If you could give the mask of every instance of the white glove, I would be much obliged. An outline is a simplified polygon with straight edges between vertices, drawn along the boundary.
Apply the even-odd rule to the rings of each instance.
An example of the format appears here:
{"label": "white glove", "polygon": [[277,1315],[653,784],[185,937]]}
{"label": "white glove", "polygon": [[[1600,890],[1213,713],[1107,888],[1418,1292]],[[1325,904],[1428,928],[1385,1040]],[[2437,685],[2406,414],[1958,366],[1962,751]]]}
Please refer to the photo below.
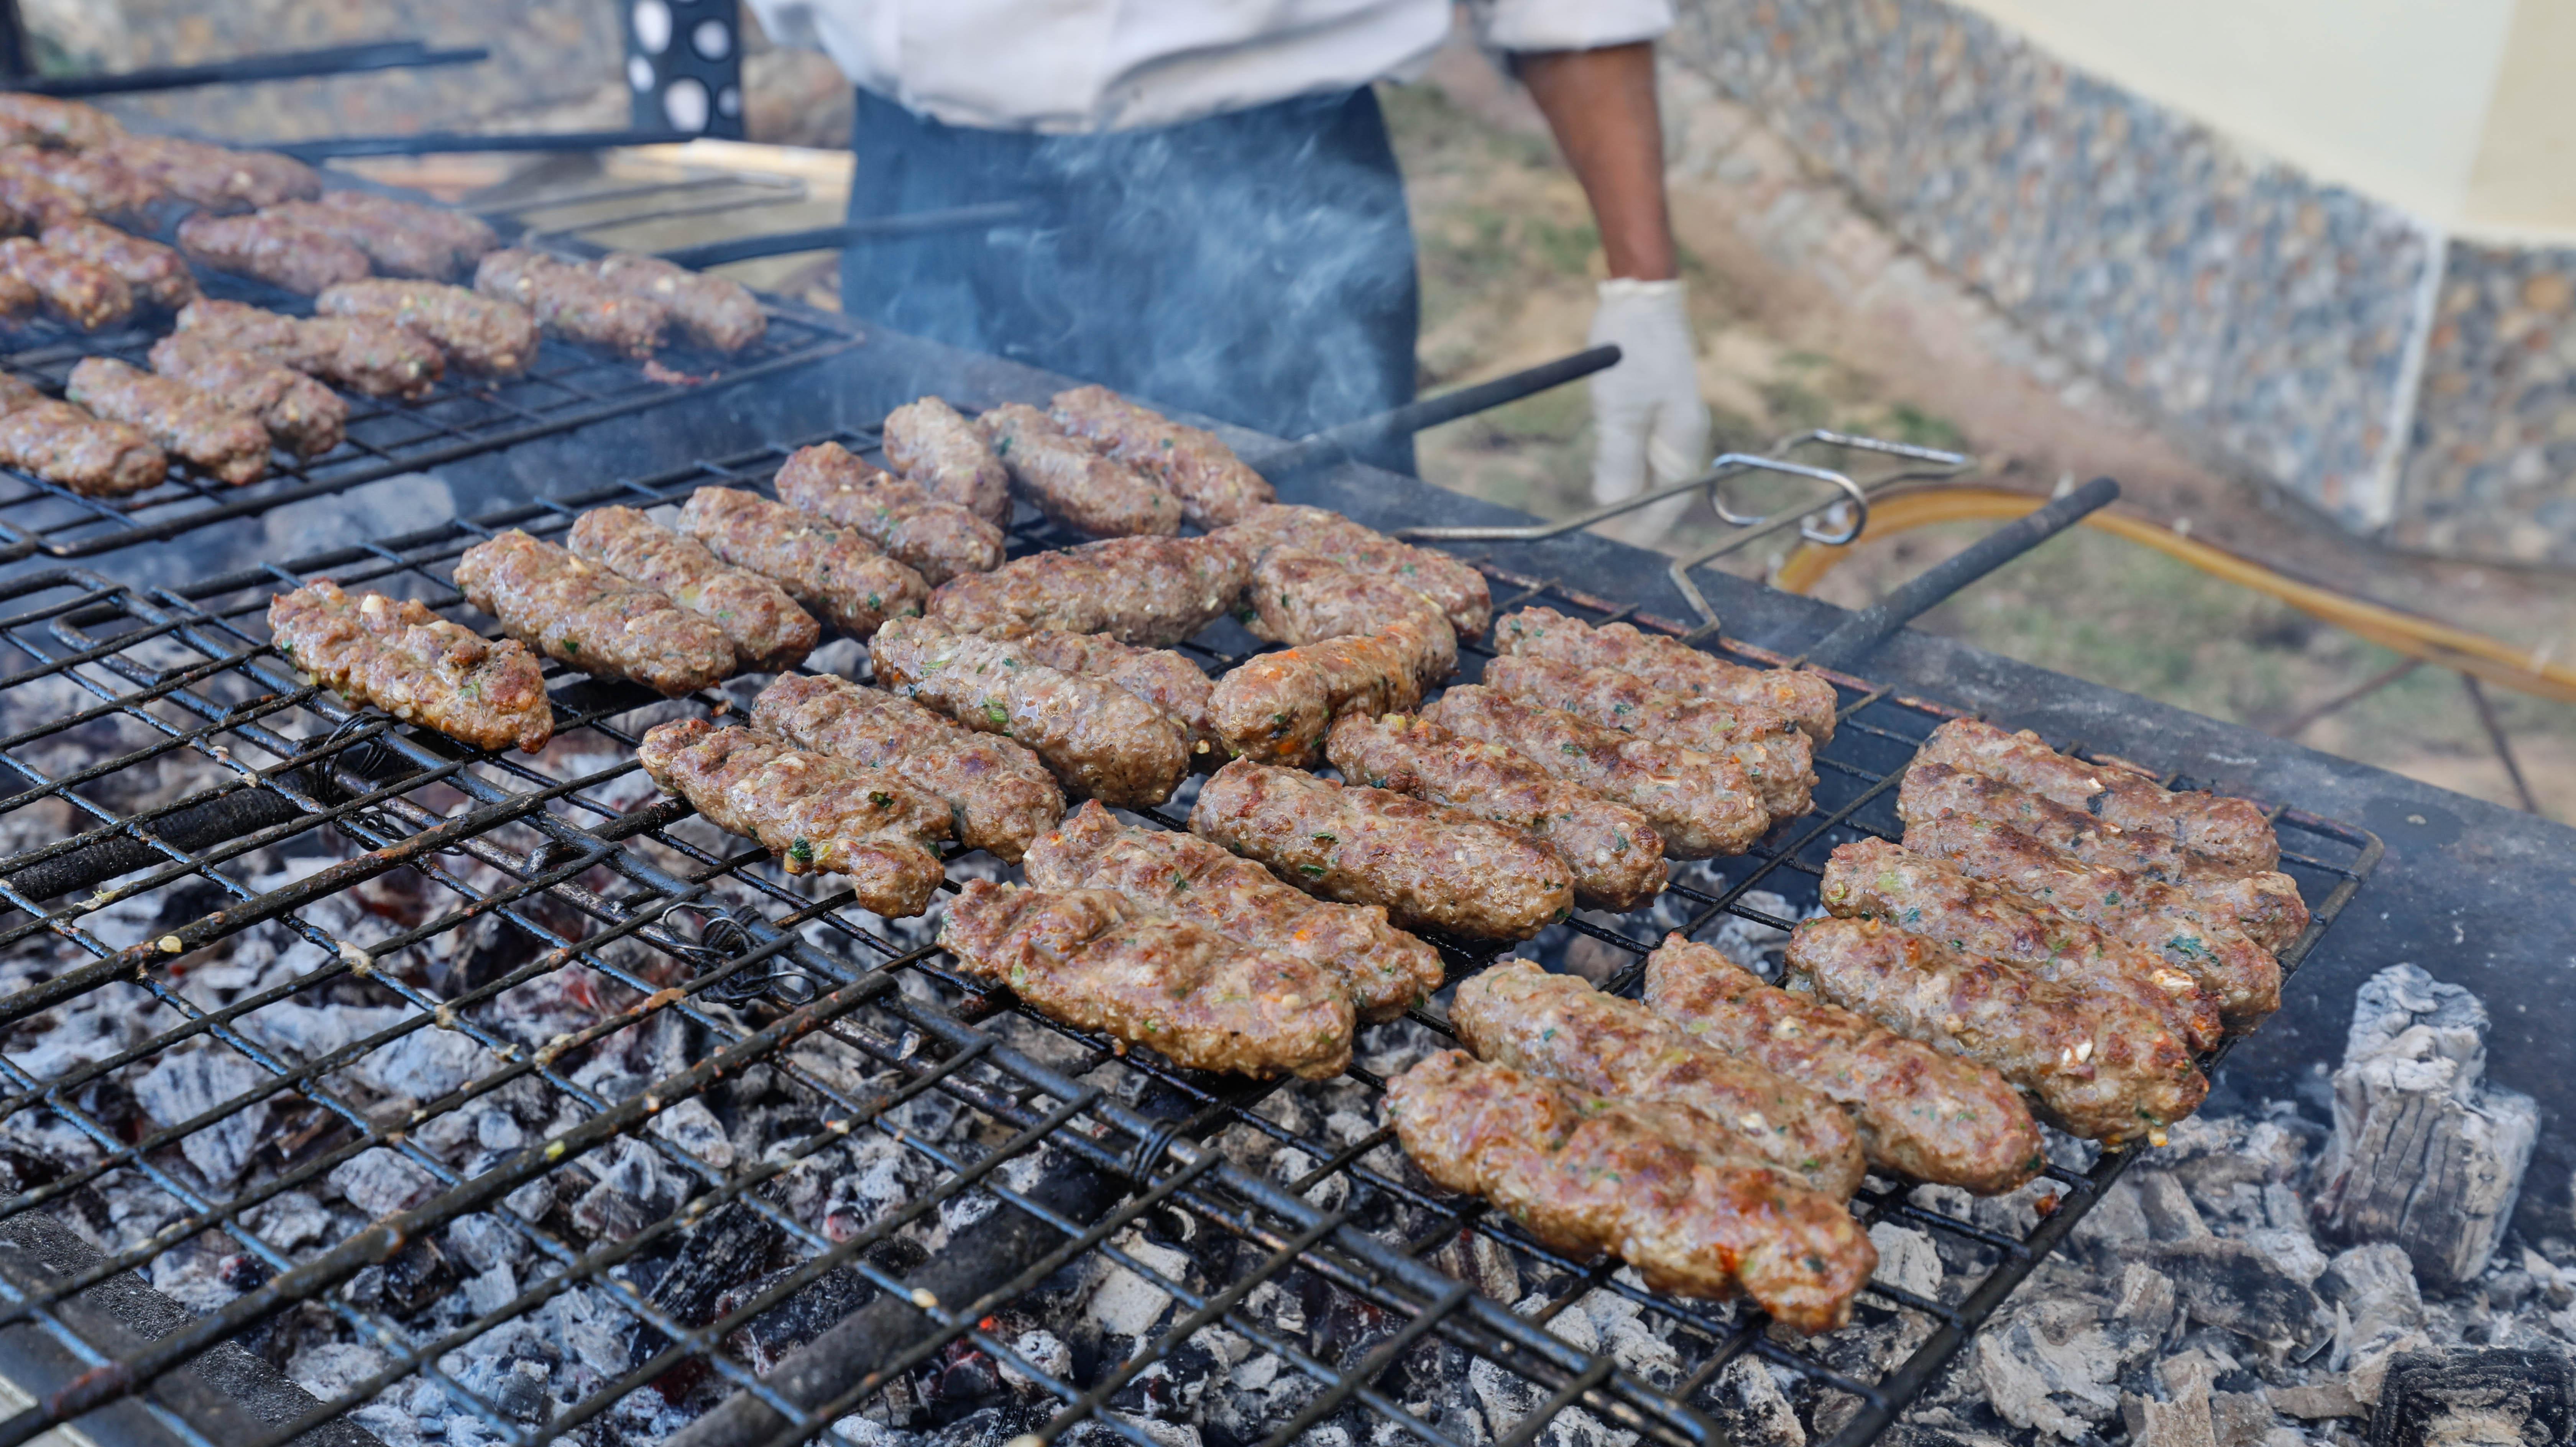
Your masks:
{"label": "white glove", "polygon": [[1614,343],[1622,349],[1622,361],[1589,379],[1597,436],[1593,478],[1593,499],[1604,504],[1633,497],[1650,484],[1661,488],[1699,476],[1709,459],[1710,415],[1698,391],[1695,350],[1685,306],[1683,281],[1613,278],[1598,283],[1599,306],[1588,337],[1591,345]]}

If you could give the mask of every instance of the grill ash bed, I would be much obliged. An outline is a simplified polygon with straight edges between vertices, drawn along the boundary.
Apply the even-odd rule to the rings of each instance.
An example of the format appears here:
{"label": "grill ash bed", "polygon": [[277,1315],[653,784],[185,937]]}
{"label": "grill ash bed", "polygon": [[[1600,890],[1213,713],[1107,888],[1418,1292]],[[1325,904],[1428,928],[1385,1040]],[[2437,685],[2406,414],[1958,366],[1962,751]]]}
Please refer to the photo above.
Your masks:
{"label": "grill ash bed", "polygon": [[[0,1211],[0,1343],[40,1344],[0,1447],[70,1421],[102,1440],[266,1447],[317,1432],[348,1442],[583,1440],[744,1447],[835,1432],[858,1447],[897,1441],[889,1421],[959,1447],[1106,1435],[1134,1444],[1483,1444],[1485,1416],[1518,1419],[1503,1441],[1718,1443],[1710,1394],[1743,1361],[1784,1376],[1832,1442],[1858,1445],[1884,1428],[2136,1159],[2054,1135],[2048,1172],[1998,1210],[1875,1178],[1854,1204],[1865,1220],[1925,1233],[1952,1283],[1932,1298],[1882,1272],[1847,1331],[1801,1340],[1768,1333],[1758,1311],[1658,1297],[1618,1267],[1554,1254],[1495,1211],[1425,1188],[1376,1109],[1384,1079],[1451,1038],[1439,1006],[1363,1031],[1352,1070],[1320,1085],[1197,1076],[1040,1018],[954,974],[924,920],[886,922],[657,797],[632,752],[647,725],[746,706],[748,685],[668,703],[626,687],[556,677],[557,741],[540,756],[480,755],[299,682],[260,622],[270,595],[324,575],[468,616],[449,574],[461,551],[508,525],[559,538],[584,505],[676,501],[701,483],[765,486],[784,442],[405,536],[163,590],[69,569],[16,577],[0,598],[0,966],[0,1138],[17,1193]],[[1918,743],[1953,712],[1933,688],[1859,666],[1835,682],[1842,726],[1818,756],[1816,807],[1741,857],[1684,866],[1650,909],[1581,916],[1534,942],[1630,993],[1664,931],[1757,945],[1810,911],[1832,846],[1896,829],[1893,785]],[[1632,554],[1586,538],[1516,549],[1486,565],[1498,613],[1527,602],[1678,634],[1681,626],[1567,580],[1653,576]],[[2282,965],[2310,960],[2382,856],[2372,831],[2273,800],[2285,858],[2315,916]],[[1345,468],[1306,492],[1376,525],[1471,520],[1421,487]],[[953,358],[887,338],[808,375],[864,377],[837,405],[871,408]],[[245,1350],[332,1386],[326,1397],[210,1389],[212,1353]],[[195,1314],[115,1327],[108,1304],[140,1272]],[[1259,646],[1228,621],[1186,645],[1212,671]],[[1693,643],[1762,666],[1792,661],[1709,628]],[[1440,941],[1453,982],[1504,951]],[[1074,541],[1022,513],[1014,554]],[[6,1246],[51,1224],[49,1265],[34,1270]],[[950,860],[948,887],[1002,870],[979,854]],[[852,673],[864,654],[840,641],[807,665]],[[1192,787],[1145,820],[1178,828]]]}

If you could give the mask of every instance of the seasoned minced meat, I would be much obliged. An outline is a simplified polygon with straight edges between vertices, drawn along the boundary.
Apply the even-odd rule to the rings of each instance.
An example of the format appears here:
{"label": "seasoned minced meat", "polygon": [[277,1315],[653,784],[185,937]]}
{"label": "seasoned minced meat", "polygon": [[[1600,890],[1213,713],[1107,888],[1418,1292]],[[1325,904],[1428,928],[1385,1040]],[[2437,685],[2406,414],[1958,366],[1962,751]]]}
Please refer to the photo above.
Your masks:
{"label": "seasoned minced meat", "polygon": [[[478,217],[453,209],[410,202],[355,189],[344,188],[323,193],[319,205],[353,219],[345,236],[374,255],[380,270],[444,281],[462,272],[500,244],[496,232]],[[420,247],[443,249],[444,257],[429,249],[418,252],[423,269],[407,273],[390,264],[385,255],[376,255],[375,239],[398,230]]]}
{"label": "seasoned minced meat", "polygon": [[293,158],[269,152],[233,149],[169,136],[122,135],[103,146],[108,158],[140,175],[164,191],[212,211],[227,213],[320,196],[324,190],[320,173]]}
{"label": "seasoned minced meat", "polygon": [[127,233],[97,220],[71,220],[44,228],[40,240],[47,250],[91,262],[120,276],[136,300],[175,310],[198,297],[198,285],[184,258],[174,248]]}
{"label": "seasoned minced meat", "polygon": [[1350,1001],[1330,974],[1310,960],[1242,944],[1200,921],[1146,911],[1114,891],[1032,889],[972,879],[948,907],[939,940],[969,976],[1010,989],[1029,1005],[1063,1022],[1155,1050],[1182,1067],[1268,1078],[1285,1074],[1328,1080],[1348,1067],[1354,1018]]}
{"label": "seasoned minced meat", "polygon": [[1030,555],[987,573],[954,577],[940,587],[924,612],[962,631],[1012,633],[1045,628],[1074,633],[1106,633],[1125,643],[1166,648],[1187,639],[1235,608],[1250,576],[1243,554],[1220,538],[1119,538]]}
{"label": "seasoned minced meat", "polygon": [[1504,655],[1488,661],[1481,682],[1523,702],[1563,710],[1596,725],[1730,759],[1744,770],[1774,821],[1806,814],[1817,777],[1813,769],[1813,741],[1786,716],[1770,709],[1713,698],[1694,698],[1661,690],[1633,675],[1610,669],[1586,668],[1546,658]]}
{"label": "seasoned minced meat", "polygon": [[99,418],[74,404],[45,397],[21,379],[0,373],[0,462],[87,496],[121,496],[147,490],[166,479],[167,457],[137,426]]}
{"label": "seasoned minced meat", "polygon": [[566,539],[569,551],[628,580],[659,591],[682,608],[716,626],[732,643],[742,665],[756,671],[777,672],[796,666],[819,642],[820,627],[783,589],[765,577],[725,564],[703,545],[662,526],[637,509],[613,505],[588,511],[577,518]]}
{"label": "seasoned minced meat", "polygon": [[1693,859],[1742,853],[1761,837],[1770,821],[1747,775],[1733,760],[1597,727],[1563,711],[1526,705],[1485,686],[1450,688],[1424,715],[1458,734],[1511,749],[1560,778],[1637,809],[1654,824],[1669,858]]}
{"label": "seasoned minced meat", "polygon": [[1004,563],[1007,542],[1000,528],[958,505],[937,500],[922,484],[885,472],[833,441],[800,448],[785,461],[774,479],[779,498],[788,505],[858,531],[877,546],[914,569],[933,587],[959,574],[988,572]]}
{"label": "seasoned minced meat", "polygon": [[1428,928],[1484,939],[1525,939],[1571,914],[1572,882],[1562,860],[1526,835],[1448,808],[1379,789],[1337,784],[1303,772],[1236,760],[1203,785],[1189,822],[1193,832],[1263,865],[1280,878],[1324,899],[1383,906],[1399,927]]}
{"label": "seasoned minced meat", "polygon": [[1012,511],[1007,470],[977,426],[942,399],[931,395],[892,410],[882,425],[883,446],[889,465],[903,476],[927,488],[934,498],[963,507],[989,522],[1006,526]]}
{"label": "seasoned minced meat", "polygon": [[180,248],[196,262],[216,269],[249,276],[279,288],[309,296],[337,283],[369,277],[372,265],[361,250],[327,232],[275,215],[221,216],[201,212],[185,219],[176,233]]}
{"label": "seasoned minced meat", "polygon": [[130,317],[134,308],[132,290],[117,272],[69,253],[51,250],[32,238],[13,237],[0,241],[0,268],[32,287],[50,312],[84,329],[95,330]]}
{"label": "seasoned minced meat", "polygon": [[1579,1259],[1605,1252],[1637,1269],[1647,1290],[1718,1301],[1744,1293],[1784,1326],[1812,1334],[1848,1323],[1853,1299],[1875,1271],[1878,1255],[1864,1229],[1841,1204],[1768,1165],[1705,1156],[1689,1146],[1670,1123],[1680,1107],[1610,1100],[1562,1083],[1479,1062],[1460,1050],[1431,1055],[1388,1083],[1384,1109],[1409,1157],[1441,1188],[1483,1196],[1548,1245]]}
{"label": "seasoned minced meat", "polygon": [[1193,834],[1125,827],[1095,800],[1085,804],[1032,847],[1024,863],[1030,883],[1047,889],[1115,889],[1143,908],[1202,921],[1239,942],[1304,958],[1329,969],[1347,990],[1361,1020],[1389,1020],[1420,1003],[1441,986],[1444,966],[1433,946],[1392,926],[1383,907],[1322,902],[1273,878],[1265,869]]}
{"label": "seasoned minced meat", "polygon": [[1791,669],[1755,669],[1729,662],[1670,638],[1647,634],[1624,622],[1596,627],[1544,607],[1523,608],[1495,622],[1494,643],[1497,651],[1631,673],[1663,691],[1770,708],[1790,717],[1819,744],[1832,740],[1839,705],[1833,685],[1819,674]]}
{"label": "seasoned minced meat", "polygon": [[26,176],[71,194],[90,213],[136,221],[148,221],[148,211],[160,198],[161,192],[149,179],[103,154],[84,154],[25,146],[0,147],[0,171]]}
{"label": "seasoned minced meat", "polygon": [[369,704],[482,749],[539,752],[552,737],[553,721],[538,659],[514,639],[490,642],[412,600],[398,601],[373,591],[350,595],[327,578],[274,597],[266,615],[277,649],[297,667],[355,704]]}
{"label": "seasoned minced meat", "polygon": [[2250,801],[2202,792],[2169,792],[2148,776],[2114,764],[2085,762],[2051,750],[2034,732],[2011,733],[1976,720],[1959,719],[1940,726],[1918,752],[1917,758],[1978,773],[2067,806],[2084,810],[2129,833],[2163,836],[2180,845],[2253,872],[2276,869],[2280,852],[2277,836],[2261,808]]}
{"label": "seasoned minced meat", "polygon": [[414,399],[428,395],[444,372],[444,357],[435,345],[388,322],[355,318],[293,318],[239,303],[203,297],[184,308],[178,318],[179,330],[371,396],[395,396]]}
{"label": "seasoned minced meat", "polygon": [[1194,762],[1209,769],[1225,761],[1224,743],[1211,722],[1214,681],[1186,656],[1168,649],[1148,649],[1122,643],[1105,633],[1080,634],[1040,629],[1012,636],[1013,644],[1032,660],[1060,671],[1100,678],[1165,711],[1182,724],[1189,734]]}
{"label": "seasoned minced meat", "polygon": [[79,196],[28,171],[0,170],[0,224],[13,231],[34,232],[91,218],[91,208]]}
{"label": "seasoned minced meat", "polygon": [[1319,507],[1273,503],[1253,508],[1223,532],[1254,560],[1276,547],[1294,548],[1317,555],[1356,572],[1389,581],[1419,592],[1438,605],[1461,638],[1480,636],[1491,617],[1490,591],[1483,575],[1470,565],[1435,550],[1402,543],[1339,514]]}
{"label": "seasoned minced meat", "polygon": [[1424,638],[1449,640],[1421,660],[1422,686],[1432,688],[1456,670],[1455,635],[1439,606],[1423,594],[1380,577],[1359,573],[1315,554],[1292,548],[1273,548],[1253,568],[1247,594],[1254,616],[1245,626],[1258,637],[1298,646],[1329,638],[1372,634],[1427,616],[1441,625],[1423,632]]}
{"label": "seasoned minced meat", "polygon": [[1066,800],[1042,761],[1021,744],[994,735],[969,730],[906,698],[834,677],[791,674],[778,678],[758,695],[750,718],[753,726],[804,747],[895,774],[949,805],[955,836],[968,847],[985,850],[1008,863],[1018,863],[1034,841],[1063,817]]}
{"label": "seasoned minced meat", "polygon": [[373,279],[330,286],[315,299],[316,314],[375,319],[407,329],[439,347],[448,360],[464,371],[487,375],[516,375],[532,366],[540,349],[536,318],[517,304],[430,280]]}
{"label": "seasoned minced meat", "polygon": [[743,490],[715,487],[697,488],[679,513],[678,528],[728,563],[774,579],[792,597],[856,639],[869,638],[889,619],[918,613],[929,590],[918,572],[887,556],[858,533]]}
{"label": "seasoned minced meat", "polygon": [[12,141],[58,147],[73,151],[88,151],[111,145],[125,136],[122,126],[111,114],[85,103],[28,92],[0,92],[0,133]]}
{"label": "seasoned minced meat", "polygon": [[1180,499],[1138,470],[1105,454],[1088,442],[1063,431],[1044,411],[1016,402],[984,412],[976,424],[1020,492],[1050,519],[1096,538],[1177,534],[1185,516]]}
{"label": "seasoned minced meat", "polygon": [[588,270],[533,251],[505,247],[482,256],[475,270],[474,289],[484,295],[514,303],[532,312],[541,328],[572,340],[640,359],[650,356],[661,344],[670,319],[667,307],[610,285]]}
{"label": "seasoned minced meat", "polygon": [[1180,500],[1188,521],[1204,530],[1233,523],[1276,497],[1271,484],[1246,464],[1214,433],[1172,421],[1101,386],[1087,386],[1060,392],[1051,400],[1051,416],[1068,431],[1106,447],[1109,455],[1147,475]]}
{"label": "seasoned minced meat", "polygon": [[1424,658],[1454,643],[1444,620],[1426,611],[1372,635],[1330,638],[1302,647],[1254,655],[1227,673],[1212,689],[1209,710],[1211,725],[1233,755],[1268,763],[1306,768],[1321,758],[1333,719],[1345,714],[1372,715],[1413,710],[1423,698]]}
{"label": "seasoned minced meat", "polygon": [[154,370],[205,392],[231,409],[257,417],[275,440],[306,457],[325,454],[343,441],[348,405],[329,389],[298,372],[251,353],[224,346],[202,333],[178,332],[156,342],[149,356]]}
{"label": "seasoned minced meat", "polygon": [[765,334],[767,316],[755,294],[730,278],[693,271],[659,258],[635,253],[616,253],[599,261],[596,274],[607,286],[663,305],[673,323],[696,345],[725,353],[739,352]]}
{"label": "seasoned minced meat", "polygon": [[714,625],[678,607],[663,594],[584,561],[563,548],[513,528],[466,551],[453,566],[455,584],[477,608],[498,618],[508,633],[553,658],[596,675],[628,679],[672,698],[718,683],[733,671],[737,655],[733,643]]}
{"label": "seasoned minced meat", "polygon": [[135,425],[165,451],[182,457],[212,476],[237,486],[266,475],[271,439],[257,419],[226,407],[220,400],[185,383],[136,368],[112,358],[92,356],[79,361],[68,376],[66,397],[95,415]]}

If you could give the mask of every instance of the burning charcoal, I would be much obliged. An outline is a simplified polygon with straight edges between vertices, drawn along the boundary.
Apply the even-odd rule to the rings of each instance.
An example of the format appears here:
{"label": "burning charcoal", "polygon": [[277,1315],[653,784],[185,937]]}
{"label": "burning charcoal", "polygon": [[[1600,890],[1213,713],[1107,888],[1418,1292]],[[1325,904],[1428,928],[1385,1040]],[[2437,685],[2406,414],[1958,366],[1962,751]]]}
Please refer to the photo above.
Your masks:
{"label": "burning charcoal", "polygon": [[446,1240],[450,1249],[465,1270],[481,1273],[497,1267],[514,1265],[523,1258],[529,1248],[520,1234],[488,1214],[476,1213],[459,1218],[446,1228]]}
{"label": "burning charcoal", "polygon": [[1717,1419],[1726,1426],[1733,1441],[1748,1447],[1803,1447],[1807,1439],[1791,1402],[1770,1369],[1749,1352],[1736,1358],[1722,1370],[1714,1393]]}
{"label": "burning charcoal", "polygon": [[[1480,1356],[1468,1363],[1468,1384],[1482,1411],[1487,1430],[1494,1439],[1505,1438],[1548,1403],[1552,1394],[1546,1387]],[[1613,1432],[1590,1413],[1570,1407],[1550,1418],[1535,1440],[1544,1447],[1618,1447],[1628,1434]],[[1590,1318],[1578,1309],[1568,1308],[1549,1322],[1546,1330],[1583,1352],[1597,1351],[1601,1343]],[[1542,1297],[1525,1298],[1515,1309],[1526,1315],[1535,1312],[1545,1303]]]}
{"label": "burning charcoal", "polygon": [[339,1399],[389,1364],[391,1358],[375,1347],[358,1343],[328,1341],[306,1344],[291,1357],[285,1371],[290,1378],[321,1401],[330,1402]]}
{"label": "burning charcoal", "polygon": [[[241,1097],[272,1077],[230,1049],[208,1049],[166,1055],[134,1085],[135,1098],[145,1115],[160,1127],[172,1126]],[[238,1178],[260,1141],[268,1120],[267,1101],[246,1106],[182,1139],[180,1146],[187,1159],[211,1184],[221,1189]]]}
{"label": "burning charcoal", "polygon": [[334,1168],[328,1179],[344,1200],[370,1218],[377,1219],[409,1209],[427,1199],[437,1191],[437,1180],[419,1165],[389,1149],[376,1146]]}
{"label": "burning charcoal", "polygon": [[2369,1447],[2442,1447],[2446,1444],[2495,1443],[2563,1443],[2576,1439],[2576,1366],[2562,1350],[2478,1350],[2407,1355],[2390,1365],[2384,1393],[2370,1423]]}
{"label": "burning charcoal", "polygon": [[[1106,1332],[1134,1339],[1143,1338],[1173,1300],[1169,1293],[1129,1268],[1118,1265],[1103,1278],[1086,1309],[1086,1317]],[[1189,1256],[1177,1250],[1141,1241],[1123,1242],[1130,1255],[1172,1281],[1186,1283],[1191,1263]]]}
{"label": "burning charcoal", "polygon": [[689,1155],[720,1171],[729,1169],[735,1159],[735,1148],[705,1101],[696,1097],[689,1097],[671,1105],[654,1118],[652,1128],[655,1133]]}
{"label": "burning charcoal", "polygon": [[1000,1370],[992,1357],[966,1340],[952,1343],[939,1356],[923,1383],[924,1402],[941,1415],[964,1415],[997,1397],[1003,1387]]}
{"label": "burning charcoal", "polygon": [[2179,1447],[2186,1443],[2211,1443],[2215,1441],[2211,1407],[2212,1385],[2216,1375],[2215,1364],[2198,1352],[2187,1351],[2159,1363],[2156,1374],[2166,1396],[2161,1400],[2134,1393],[2123,1394],[2122,1413],[2132,1441],[2140,1447]]}
{"label": "burning charcoal", "polygon": [[2331,1365],[2348,1373],[2347,1382],[2359,1401],[2368,1402],[2379,1399],[2379,1385],[2393,1359],[2403,1353],[2427,1349],[2434,1344],[2425,1334],[2426,1310],[2405,1250],[2387,1242],[2349,1249],[2334,1258],[2316,1284],[2320,1295],[2335,1308],[2335,1344]]}
{"label": "burning charcoal", "polygon": [[444,1097],[478,1077],[501,1067],[499,1059],[469,1037],[455,1030],[432,1027],[415,1030],[362,1058],[353,1073],[385,1093],[425,1102]]}
{"label": "burning charcoal", "polygon": [[[1010,1340],[1011,1349],[1031,1367],[1052,1377],[1060,1383],[1068,1380],[1074,1364],[1071,1348],[1052,1332],[1039,1329],[1022,1332]],[[1046,1388],[1005,1360],[999,1365],[1004,1383],[1017,1390],[1031,1394],[1042,1393]]]}
{"label": "burning charcoal", "polygon": [[[781,1359],[866,1303],[875,1291],[855,1269],[844,1265],[827,1272],[737,1330],[727,1343],[759,1373],[766,1375]],[[795,1268],[789,1267],[757,1280],[733,1286],[717,1298],[713,1316],[725,1317],[770,1288]]]}
{"label": "burning charcoal", "polygon": [[[718,1299],[729,1286],[760,1273],[779,1239],[778,1228],[748,1202],[736,1200],[725,1203],[688,1231],[677,1256],[647,1293],[647,1300],[684,1326],[696,1327],[715,1318]],[[658,1331],[641,1329],[633,1345],[633,1359],[638,1366],[667,1343]]]}
{"label": "burning charcoal", "polygon": [[671,1172],[653,1150],[637,1142],[621,1139],[613,1149],[619,1152],[616,1162],[570,1209],[575,1224],[597,1239],[624,1240],[679,1207],[687,1184]]}
{"label": "burning charcoal", "polygon": [[2145,1258],[2171,1278],[2195,1322],[2221,1327],[2277,1351],[2317,1341],[2331,1326],[2325,1306],[2307,1284],[2288,1274],[2248,1243],[2209,1235],[2151,1246]]}
{"label": "burning charcoal", "polygon": [[2102,1327],[2097,1305],[2081,1297],[2057,1296],[2029,1300],[2007,1320],[1998,1318],[1975,1339],[1977,1373],[1994,1411],[2013,1425],[2074,1440],[2082,1438],[2115,1415],[2120,1402],[2114,1389],[2122,1364],[2117,1342]]}
{"label": "burning charcoal", "polygon": [[1904,1290],[1926,1299],[1939,1300],[1944,1271],[1937,1249],[1926,1232],[1886,1222],[1870,1226],[1869,1235],[1880,1256],[1873,1282]]}
{"label": "burning charcoal", "polygon": [[457,1283],[456,1271],[431,1239],[415,1239],[384,1264],[384,1299],[403,1315],[413,1315],[425,1309]]}
{"label": "burning charcoal", "polygon": [[[856,1447],[914,1447],[922,1441],[917,1435],[889,1427],[884,1423],[865,1416],[843,1417],[834,1423],[833,1430],[837,1435]],[[844,1447],[840,1442],[833,1442],[832,1447]]]}

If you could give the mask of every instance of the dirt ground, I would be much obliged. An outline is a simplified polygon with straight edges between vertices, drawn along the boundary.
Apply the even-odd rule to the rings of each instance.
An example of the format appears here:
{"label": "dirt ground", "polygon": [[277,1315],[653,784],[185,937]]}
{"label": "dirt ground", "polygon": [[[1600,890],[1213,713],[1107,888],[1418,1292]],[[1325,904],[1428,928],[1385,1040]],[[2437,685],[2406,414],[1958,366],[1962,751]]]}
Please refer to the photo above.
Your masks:
{"label": "dirt ground", "polygon": [[[1830,324],[1781,306],[1729,237],[1683,206],[1680,226],[1701,350],[1701,380],[1722,449],[1756,449],[1787,433],[1821,425],[1971,452],[1981,459],[1972,481],[2044,491],[2063,477],[2117,472],[2130,510],[2307,578],[2564,657],[2576,654],[2576,577],[2408,558],[2354,539],[2257,487],[2220,478],[2149,436],[2117,434],[2077,411],[2039,401],[1967,422],[1922,399],[1956,392],[1844,317]],[[2517,797],[2457,676],[2426,667],[2314,723],[2303,716],[2402,660],[2305,615],[2109,535],[2079,530],[1990,578],[1919,625],[2013,656],[2276,733],[2297,725],[2298,741],[2510,806]],[[1384,90],[1411,189],[1425,285],[1422,385],[1433,391],[1580,348],[1589,319],[1598,245],[1581,193],[1544,138],[1488,96],[1444,88],[1436,82]],[[1425,435],[1419,455],[1426,479],[1551,517],[1588,507],[1589,415],[1583,388],[1573,386]],[[2576,709],[2490,687],[2487,693],[2544,814],[2576,821]],[[1993,524],[1959,524],[1864,541],[1817,591],[1835,602],[1859,605],[1966,544]],[[1665,535],[1629,539],[1676,553],[1712,542],[1725,528],[1701,502]],[[1747,576],[1765,576],[1782,555],[1757,548],[1726,563]]]}

